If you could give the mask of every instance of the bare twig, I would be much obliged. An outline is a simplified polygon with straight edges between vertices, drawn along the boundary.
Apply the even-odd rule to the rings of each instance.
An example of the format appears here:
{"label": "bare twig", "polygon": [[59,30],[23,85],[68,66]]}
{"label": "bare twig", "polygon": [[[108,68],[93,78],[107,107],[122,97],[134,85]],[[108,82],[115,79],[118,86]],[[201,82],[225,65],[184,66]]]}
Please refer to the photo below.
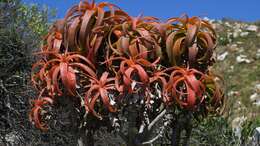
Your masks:
{"label": "bare twig", "polygon": [[162,136],[162,135],[159,134],[150,140],[142,143],[142,145],[151,144],[156,141],[156,140]]}
{"label": "bare twig", "polygon": [[125,134],[121,131],[118,132],[120,137],[125,141],[127,141],[127,138]]}
{"label": "bare twig", "polygon": [[[161,127],[160,126],[160,130],[158,134],[153,138],[149,140],[142,143],[144,145],[148,144],[152,144],[154,142],[159,138],[162,137],[165,130],[165,126],[166,128],[170,123],[170,121],[165,121]],[[163,117],[164,113],[165,115],[166,109],[158,115],[156,119],[157,119],[157,121],[162,117]],[[161,116],[159,116],[160,114]]]}
{"label": "bare twig", "polygon": [[166,113],[166,109],[164,109],[154,120],[150,123],[148,127],[148,131],[150,131],[156,122],[160,120],[165,114]]}
{"label": "bare twig", "polygon": [[139,129],[139,132],[137,133],[143,133],[145,127],[145,123],[143,121]]}

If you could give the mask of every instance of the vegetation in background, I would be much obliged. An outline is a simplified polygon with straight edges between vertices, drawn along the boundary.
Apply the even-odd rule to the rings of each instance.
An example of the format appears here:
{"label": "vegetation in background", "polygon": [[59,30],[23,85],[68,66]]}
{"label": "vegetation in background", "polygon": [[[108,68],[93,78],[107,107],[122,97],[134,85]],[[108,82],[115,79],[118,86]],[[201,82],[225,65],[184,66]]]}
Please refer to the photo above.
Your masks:
{"label": "vegetation in background", "polygon": [[19,13],[19,15],[17,16],[15,24],[18,25],[22,23],[22,22],[26,22],[27,27],[37,35],[40,36],[46,35],[48,31],[49,24],[48,24],[55,15],[55,13],[56,13],[54,9],[50,9],[46,6],[40,7],[36,5],[28,5],[22,4],[17,10]]}
{"label": "vegetation in background", "polygon": [[[253,130],[260,125],[257,121],[259,116],[260,110],[260,65],[259,67],[260,61],[260,28],[259,30],[260,25],[256,22],[257,23],[247,23],[231,20],[224,20],[220,21],[212,21],[212,22],[216,30],[219,34],[219,44],[221,44],[216,51],[217,56],[217,62],[214,66],[214,70],[219,74],[223,75],[224,81],[225,79],[226,92],[228,99],[226,110],[227,111],[224,116],[227,117],[229,125],[231,125],[233,130],[238,129],[239,143],[251,145],[250,142],[253,139],[250,139]],[[249,124],[254,123],[256,124]]]}
{"label": "vegetation in background", "polygon": [[234,134],[230,125],[228,122],[228,120],[222,117],[208,117],[208,118],[204,120],[193,130],[190,145],[193,146],[210,146],[208,145],[215,146],[235,146],[239,144],[238,142],[239,142],[237,138]]}
{"label": "vegetation in background", "polygon": [[71,137],[54,131],[47,134],[46,133],[42,133],[32,128],[27,115],[31,105],[31,97],[35,96],[35,93],[32,89],[30,80],[28,77],[31,73],[31,66],[34,61],[33,52],[40,47],[42,36],[47,33],[49,27],[48,22],[52,16],[46,9],[36,6],[25,6],[18,0],[8,0],[4,1],[0,1],[0,69],[1,67],[0,77],[0,145],[62,145],[66,143],[71,143]]}

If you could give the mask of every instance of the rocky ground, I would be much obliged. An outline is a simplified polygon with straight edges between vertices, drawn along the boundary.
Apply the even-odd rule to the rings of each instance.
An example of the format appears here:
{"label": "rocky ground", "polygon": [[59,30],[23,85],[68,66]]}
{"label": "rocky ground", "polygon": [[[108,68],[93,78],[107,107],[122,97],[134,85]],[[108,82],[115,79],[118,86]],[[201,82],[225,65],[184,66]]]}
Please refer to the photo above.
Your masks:
{"label": "rocky ground", "polygon": [[217,59],[217,63],[212,67],[216,72],[224,78],[225,82],[226,90],[226,94],[228,98],[227,103],[227,109],[225,114],[229,119],[236,134],[240,137],[241,131],[241,127],[244,122],[251,120],[255,120],[259,119],[260,115],[260,22],[250,23],[240,22],[231,20],[227,20],[223,19],[222,21],[218,20],[210,20],[213,24],[218,34],[219,42],[218,46],[216,50]]}

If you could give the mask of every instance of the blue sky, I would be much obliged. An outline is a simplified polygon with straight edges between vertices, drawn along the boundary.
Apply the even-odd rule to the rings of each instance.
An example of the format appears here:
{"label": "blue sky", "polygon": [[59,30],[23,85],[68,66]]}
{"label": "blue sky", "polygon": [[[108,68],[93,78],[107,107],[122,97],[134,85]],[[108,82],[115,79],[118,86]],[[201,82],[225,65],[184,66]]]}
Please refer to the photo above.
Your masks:
{"label": "blue sky", "polygon": [[[102,0],[102,1],[112,2],[120,7],[131,15],[135,16],[141,13],[147,16],[154,16],[163,19],[167,19],[167,18],[179,16],[184,13],[188,14],[190,16],[195,16],[208,17],[214,19],[220,19],[224,17],[232,18],[238,20],[249,21],[253,21],[260,20],[260,0],[159,0],[161,1],[155,0]],[[57,8],[57,17],[62,18],[65,14],[67,9],[74,4],[78,4],[79,0],[21,0],[24,2],[29,4],[32,3],[36,3],[40,5],[46,5],[52,8]],[[95,2],[100,2],[101,0],[97,0]]]}

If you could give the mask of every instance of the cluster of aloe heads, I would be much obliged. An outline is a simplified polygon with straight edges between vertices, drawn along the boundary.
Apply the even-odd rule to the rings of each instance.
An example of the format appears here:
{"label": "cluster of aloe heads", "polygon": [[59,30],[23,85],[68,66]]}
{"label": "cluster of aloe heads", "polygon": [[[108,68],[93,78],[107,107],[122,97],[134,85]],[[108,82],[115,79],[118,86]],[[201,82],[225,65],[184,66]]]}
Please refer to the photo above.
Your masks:
{"label": "cluster of aloe heads", "polygon": [[206,21],[198,17],[189,17],[185,15],[174,18],[170,18],[165,23],[154,17],[145,17],[141,15],[137,17],[130,16],[114,4],[103,2],[97,4],[93,1],[82,0],[80,3],[69,9],[64,19],[58,20],[54,23],[49,32],[44,38],[43,44],[40,51],[35,53],[38,57],[38,61],[32,66],[32,83],[39,92],[39,96],[33,103],[33,107],[30,113],[30,118],[34,123],[36,127],[46,131],[48,127],[42,117],[43,107],[46,105],[53,105],[59,97],[64,96],[71,98],[81,98],[84,103],[83,105],[87,113],[102,120],[102,111],[117,113],[120,107],[127,104],[121,104],[124,98],[132,98],[128,95],[138,94],[141,102],[148,107],[152,107],[155,97],[157,98],[156,102],[161,102],[165,107],[172,108],[178,107],[180,109],[192,111],[192,112],[203,111],[202,115],[217,112],[223,104],[224,97],[218,81],[222,80],[208,69],[214,62],[214,50],[216,46],[216,34],[211,25]]}

